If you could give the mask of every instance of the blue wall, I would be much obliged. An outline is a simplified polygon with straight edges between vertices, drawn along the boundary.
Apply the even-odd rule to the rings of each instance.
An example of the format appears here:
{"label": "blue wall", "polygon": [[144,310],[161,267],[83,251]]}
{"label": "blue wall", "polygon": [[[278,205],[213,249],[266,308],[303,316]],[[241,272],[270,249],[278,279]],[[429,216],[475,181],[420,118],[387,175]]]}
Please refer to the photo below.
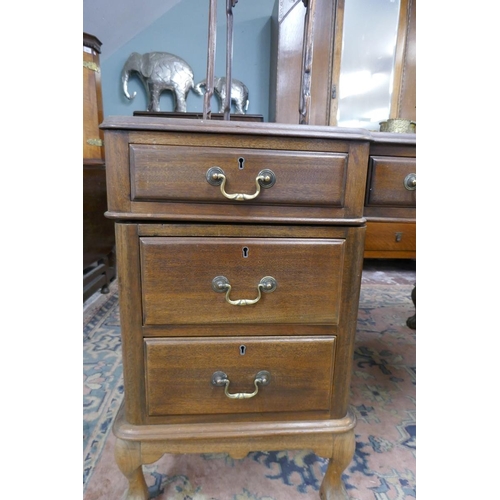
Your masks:
{"label": "blue wall", "polygon": [[[138,77],[132,77],[129,82],[129,93],[137,92],[136,97],[130,101],[123,94],[121,83],[121,72],[124,62],[132,52],[146,53],[155,51],[172,53],[186,60],[193,70],[196,83],[206,77],[207,66],[208,0],[184,0],[172,8],[164,15],[106,59],[101,61],[104,116],[119,115],[132,115],[134,111],[145,111],[147,107],[146,93]],[[232,76],[244,82],[249,89],[249,106],[247,114],[262,114],[267,122],[269,113],[269,88],[271,33],[271,16],[275,0],[240,0],[233,9],[234,17],[234,31]],[[226,41],[225,0],[219,0],[217,18],[217,44],[215,70],[215,76],[225,76],[225,45]],[[187,112],[203,112],[203,98],[192,91],[187,96]],[[174,103],[171,93],[167,91],[162,94],[160,105],[161,111],[174,111]],[[214,97],[211,111],[218,112],[218,104]]]}

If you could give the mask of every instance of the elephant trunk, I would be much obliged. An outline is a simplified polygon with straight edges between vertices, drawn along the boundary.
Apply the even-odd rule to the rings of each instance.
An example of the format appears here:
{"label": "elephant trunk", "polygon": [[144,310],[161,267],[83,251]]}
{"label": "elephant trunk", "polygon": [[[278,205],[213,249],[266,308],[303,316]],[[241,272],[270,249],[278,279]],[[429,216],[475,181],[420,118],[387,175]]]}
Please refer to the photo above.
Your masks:
{"label": "elephant trunk", "polygon": [[124,68],[122,72],[122,79],[123,91],[125,95],[129,100],[133,99],[136,95],[136,91],[131,95],[129,94],[128,89],[128,82],[130,75],[131,71],[129,69],[125,68]]}

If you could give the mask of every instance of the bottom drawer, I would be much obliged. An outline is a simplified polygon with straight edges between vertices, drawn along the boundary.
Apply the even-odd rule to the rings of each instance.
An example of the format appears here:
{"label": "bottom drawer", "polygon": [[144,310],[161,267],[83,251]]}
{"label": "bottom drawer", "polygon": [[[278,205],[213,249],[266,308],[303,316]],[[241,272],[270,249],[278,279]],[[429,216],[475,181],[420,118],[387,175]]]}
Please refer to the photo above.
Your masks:
{"label": "bottom drawer", "polygon": [[376,257],[375,253],[380,252],[385,252],[385,256],[389,256],[389,252],[392,252],[396,258],[398,253],[404,254],[407,258],[411,258],[410,253],[416,253],[416,223],[398,222],[368,222],[367,226],[365,242],[365,257]]}
{"label": "bottom drawer", "polygon": [[[145,339],[146,398],[149,416],[239,413],[252,413],[325,410],[330,410],[331,402],[335,345],[335,336],[316,337],[267,337],[164,339]],[[229,384],[213,385],[212,380],[217,371],[224,373]],[[266,372],[267,383],[255,383],[256,378],[260,372]],[[220,373],[217,379],[223,378]]]}

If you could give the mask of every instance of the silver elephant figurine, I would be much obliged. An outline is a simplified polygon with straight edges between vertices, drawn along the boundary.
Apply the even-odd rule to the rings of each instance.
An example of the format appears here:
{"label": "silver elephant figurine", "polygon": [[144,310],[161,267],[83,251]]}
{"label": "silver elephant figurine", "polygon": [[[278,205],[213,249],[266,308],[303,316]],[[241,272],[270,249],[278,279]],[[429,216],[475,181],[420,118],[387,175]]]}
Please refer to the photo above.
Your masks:
{"label": "silver elephant figurine", "polygon": [[[244,83],[236,79],[231,79],[231,101],[235,106],[236,114],[244,114],[248,110],[249,100],[249,93],[248,89]],[[219,101],[219,112],[222,113],[227,90],[226,79],[225,77],[214,77],[214,92]],[[202,87],[206,87],[206,79],[204,79],[196,84],[193,89],[198,95],[203,95]]]}
{"label": "silver elephant figurine", "polygon": [[164,91],[168,90],[173,92],[174,96],[176,112],[186,112],[186,100],[189,90],[194,87],[194,76],[193,71],[187,62],[179,57],[169,53],[163,52],[153,52],[141,54],[135,52],[130,54],[122,69],[122,79],[123,91],[126,97],[131,100],[135,97],[136,92],[131,96],[128,91],[128,82],[131,74],[134,73],[138,75],[142,82],[147,92],[148,104],[147,111],[160,111],[160,94]]}

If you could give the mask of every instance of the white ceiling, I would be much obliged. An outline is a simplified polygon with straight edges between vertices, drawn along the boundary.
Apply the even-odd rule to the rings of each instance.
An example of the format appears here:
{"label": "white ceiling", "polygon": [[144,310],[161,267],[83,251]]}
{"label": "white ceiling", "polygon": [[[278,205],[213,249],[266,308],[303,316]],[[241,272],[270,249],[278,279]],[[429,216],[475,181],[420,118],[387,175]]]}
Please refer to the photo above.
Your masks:
{"label": "white ceiling", "polygon": [[103,61],[131,39],[168,11],[183,0],[143,0],[139,2],[135,0],[83,0],[83,31],[96,37],[102,42],[102,52],[99,58]]}

